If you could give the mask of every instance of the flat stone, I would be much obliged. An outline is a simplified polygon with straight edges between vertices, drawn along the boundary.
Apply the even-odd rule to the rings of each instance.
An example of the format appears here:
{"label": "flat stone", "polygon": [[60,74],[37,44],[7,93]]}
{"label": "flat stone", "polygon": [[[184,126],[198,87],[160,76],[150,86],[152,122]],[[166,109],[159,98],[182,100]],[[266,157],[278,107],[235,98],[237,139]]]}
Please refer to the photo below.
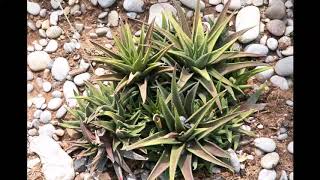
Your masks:
{"label": "flat stone", "polygon": [[294,67],[293,60],[293,56],[289,56],[289,57],[284,58],[278,61],[275,66],[275,71],[278,75],[283,76],[292,76],[293,74],[293,65]]}
{"label": "flat stone", "polygon": [[57,57],[59,58],[56,58],[54,62],[51,70],[53,78],[59,81],[61,81],[65,80],[70,70],[70,67],[68,62],[67,59],[66,59],[62,57]]}
{"label": "flat stone", "polygon": [[124,0],[123,5],[123,6],[126,11],[133,12],[144,12],[144,1],[142,0]]}
{"label": "flat stone", "polygon": [[32,53],[28,54],[27,61],[29,66],[32,71],[39,71],[44,70],[47,66],[48,64],[51,60],[50,56],[45,52],[43,51],[36,51],[34,52],[30,52]]}
{"label": "flat stone", "polygon": [[79,92],[76,86],[73,82],[69,81],[66,81],[63,86],[63,90],[64,96],[69,107],[71,107],[71,108],[76,106],[77,104],[77,100],[73,98],[75,97],[74,90],[76,93],[80,93]]}
{"label": "flat stone", "polygon": [[48,109],[51,110],[56,110],[61,106],[63,102],[61,98],[55,98],[51,99],[48,103]]}
{"label": "flat stone", "polygon": [[114,10],[112,11],[108,14],[108,24],[113,27],[118,26],[119,20],[119,15],[117,11]]}
{"label": "flat stone", "polygon": [[261,55],[267,55],[269,51],[267,47],[265,45],[259,44],[251,44],[247,46],[246,46],[244,50],[245,52],[249,53],[253,53]]}
{"label": "flat stone", "polygon": [[58,42],[55,40],[50,40],[44,50],[44,51],[48,53],[52,53],[56,51],[58,48]]}
{"label": "flat stone", "polygon": [[256,147],[260,149],[265,152],[273,152],[276,148],[276,144],[273,139],[262,137],[260,138],[256,138],[254,141],[255,148]]}
{"label": "flat stone", "polygon": [[48,38],[52,38],[53,39],[57,38],[61,35],[63,30],[58,26],[53,26],[49,27],[46,31],[46,35]]}
{"label": "flat stone", "polygon": [[272,34],[276,36],[282,36],[285,32],[286,27],[283,21],[276,19],[277,20],[272,20],[269,22],[268,22],[266,26],[268,31]]}
{"label": "flat stone", "polygon": [[270,82],[275,86],[280,88],[282,90],[288,90],[289,88],[288,81],[284,78],[280,76],[276,75],[275,75],[270,78]]}
{"label": "flat stone", "polygon": [[262,157],[261,160],[261,166],[266,169],[271,169],[275,167],[278,163],[280,159],[280,157],[278,153],[274,152],[270,153],[269,153]]}
{"label": "flat stone", "polygon": [[59,119],[63,117],[67,112],[67,109],[63,106],[61,106],[56,113],[56,118]]}
{"label": "flat stone", "polygon": [[115,0],[98,0],[98,3],[102,8],[106,8],[111,6],[117,1]]}
{"label": "flat stone", "polygon": [[40,114],[40,122],[44,124],[48,124],[51,120],[51,112],[50,112],[46,110],[44,111]]}
{"label": "flat stone", "polygon": [[263,169],[259,172],[258,179],[259,180],[276,180],[276,177],[277,175],[275,170],[271,170]]}
{"label": "flat stone", "polygon": [[41,9],[39,4],[34,2],[27,1],[27,12],[32,15],[38,15],[40,13],[40,9]]}
{"label": "flat stone", "polygon": [[76,85],[81,86],[83,86],[85,81],[88,81],[90,79],[91,75],[88,73],[84,73],[77,75],[74,77],[74,81]]}

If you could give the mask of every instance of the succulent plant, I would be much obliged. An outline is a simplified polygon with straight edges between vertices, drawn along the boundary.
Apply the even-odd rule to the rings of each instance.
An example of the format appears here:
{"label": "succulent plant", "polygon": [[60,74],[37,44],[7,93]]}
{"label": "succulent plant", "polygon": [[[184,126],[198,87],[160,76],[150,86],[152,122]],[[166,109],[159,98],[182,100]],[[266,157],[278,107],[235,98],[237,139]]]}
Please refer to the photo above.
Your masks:
{"label": "succulent plant", "polygon": [[69,112],[74,116],[74,120],[65,121],[59,125],[62,127],[76,129],[82,132],[83,138],[73,143],[73,150],[79,149],[84,149],[78,156],[88,156],[96,154],[91,164],[91,171],[94,171],[100,160],[107,156],[111,161],[114,167],[116,173],[119,179],[123,179],[122,169],[131,175],[132,172],[124,160],[126,158],[137,160],[145,160],[149,159],[133,151],[122,151],[121,146],[129,143],[130,138],[139,137],[142,130],[145,128],[147,120],[135,104],[132,99],[128,98],[128,93],[139,93],[137,92],[130,91],[114,95],[114,86],[106,86],[100,83],[98,89],[86,81],[86,87],[87,96],[77,96],[79,107],[75,109],[69,109]]}
{"label": "succulent plant", "polygon": [[133,36],[128,24],[121,26],[119,34],[119,38],[115,36],[114,37],[115,44],[118,52],[114,52],[92,41],[91,41],[97,48],[101,50],[107,54],[107,56],[95,56],[92,60],[100,62],[108,66],[112,71],[112,73],[98,77],[96,80],[113,81],[119,82],[115,90],[115,94],[124,88],[124,87],[132,85],[138,85],[143,103],[147,96],[147,88],[148,82],[153,77],[159,73],[168,71],[172,71],[172,67],[165,65],[166,64],[159,61],[163,56],[169,49],[173,45],[168,45],[156,52],[152,46],[152,36],[154,24],[154,20],[147,29],[146,34],[144,31],[145,27],[144,26],[141,28],[141,32],[138,44],[136,47]]}
{"label": "succulent plant", "polygon": [[238,130],[242,120],[254,112],[254,110],[238,111],[235,109],[222,116],[218,117],[216,113],[217,109],[214,102],[218,96],[223,96],[225,90],[209,100],[201,100],[197,95],[199,83],[193,85],[182,89],[184,90],[179,92],[176,80],[176,70],[174,70],[170,89],[170,93],[165,90],[165,88],[158,84],[158,92],[156,105],[160,111],[154,112],[153,118],[154,124],[158,129],[157,133],[150,134],[145,138],[133,143],[129,145],[125,145],[123,149],[128,151],[139,148],[155,147],[150,151],[163,152],[154,168],[147,179],[154,179],[168,168],[170,180],[174,179],[178,165],[185,179],[193,179],[192,168],[193,156],[197,157],[214,164],[233,170],[232,166],[217,158],[229,158],[229,154],[213,142],[217,140],[215,138],[221,134],[226,133],[231,144],[233,137],[232,132]]}
{"label": "succulent plant", "polygon": [[[177,10],[178,18],[176,18],[171,14],[166,14],[168,22],[163,14],[163,28],[155,27],[156,32],[153,34],[156,40],[155,42],[160,48],[169,44],[173,45],[165,56],[171,63],[177,62],[182,67],[184,67],[191,76],[196,76],[197,81],[201,80],[201,84],[212,96],[216,96],[218,92],[216,87],[217,83],[221,83],[221,90],[226,89],[235,101],[236,99],[233,88],[242,93],[242,88],[246,87],[247,80],[254,75],[269,68],[262,68],[258,70],[252,70],[250,71],[246,68],[265,65],[267,64],[255,61],[239,61],[238,58],[251,57],[258,57],[262,55],[250,53],[229,50],[232,44],[236,42],[238,38],[250,28],[234,33],[227,37],[222,36],[224,33],[228,24],[235,12],[232,12],[231,15],[227,16],[227,11],[231,1],[228,1],[215,23],[210,21],[211,27],[207,30],[203,27],[200,15],[200,1],[198,0],[194,17],[192,31],[189,26],[187,19],[180,5],[174,0],[175,5]],[[218,106],[221,110],[221,103],[218,97],[217,102]]]}

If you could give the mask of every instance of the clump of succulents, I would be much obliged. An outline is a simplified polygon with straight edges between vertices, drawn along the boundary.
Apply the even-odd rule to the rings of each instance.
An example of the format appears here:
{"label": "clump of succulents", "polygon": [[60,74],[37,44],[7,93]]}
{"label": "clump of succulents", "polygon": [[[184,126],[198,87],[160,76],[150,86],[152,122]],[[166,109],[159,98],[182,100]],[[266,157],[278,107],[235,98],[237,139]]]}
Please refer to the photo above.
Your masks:
{"label": "clump of succulents", "polygon": [[[233,168],[229,162],[230,154],[223,149],[231,148],[237,149],[241,134],[254,135],[240,128],[244,119],[262,107],[254,104],[257,100],[257,94],[245,103],[239,102],[238,94],[233,90],[243,93],[243,89],[247,84],[247,80],[255,74],[266,69],[250,70],[251,66],[266,65],[255,61],[239,61],[244,57],[257,57],[258,55],[241,52],[229,51],[230,47],[245,30],[234,34],[227,38],[222,37],[227,25],[233,14],[226,17],[229,0],[216,23],[210,22],[210,29],[204,30],[200,17],[199,0],[195,13],[192,32],[181,7],[175,2],[178,13],[178,18],[168,15],[168,22],[163,21],[163,28],[154,26],[154,21],[149,25],[142,24],[140,37],[136,43],[128,24],[122,25],[118,37],[114,37],[116,48],[114,52],[92,41],[93,45],[107,55],[92,57],[101,65],[111,70],[110,74],[104,75],[94,79],[99,82],[97,87],[86,81],[86,94],[77,96],[78,107],[68,110],[73,116],[73,120],[66,120],[59,124],[66,128],[72,128],[82,132],[82,137],[73,143],[73,150],[81,150],[80,156],[94,156],[91,166],[92,172],[103,158],[110,158],[119,179],[123,179],[123,170],[129,174],[133,173],[124,159],[132,159],[156,164],[147,179],[154,179],[164,173],[168,175],[168,179],[173,180],[181,172],[184,179],[193,179],[193,170],[214,165],[223,167],[233,172]],[[107,86],[99,81],[112,81]]]}

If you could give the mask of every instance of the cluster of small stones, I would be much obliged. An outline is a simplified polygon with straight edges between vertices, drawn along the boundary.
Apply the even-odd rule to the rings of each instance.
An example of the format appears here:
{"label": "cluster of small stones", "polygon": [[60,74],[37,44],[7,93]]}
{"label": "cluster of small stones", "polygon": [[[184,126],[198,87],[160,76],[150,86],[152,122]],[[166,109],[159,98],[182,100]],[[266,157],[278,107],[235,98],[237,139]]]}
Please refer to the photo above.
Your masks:
{"label": "cluster of small stones", "polygon": [[[68,115],[67,108],[77,107],[74,91],[85,96],[84,85],[85,81],[90,81],[92,74],[96,76],[105,75],[107,71],[97,66],[81,56],[82,44],[85,36],[93,40],[106,40],[105,48],[113,48],[112,32],[120,23],[119,9],[123,8],[128,19],[139,19],[142,13],[147,12],[149,24],[155,17],[155,24],[160,26],[162,21],[161,12],[168,11],[176,15],[177,11],[169,0],[159,0],[147,8],[143,0],[124,0],[121,5],[115,0],[91,0],[87,2],[76,0],[50,0],[50,6],[46,9],[42,3],[27,1],[27,8],[28,15],[27,24],[29,32],[36,35],[36,39],[28,43],[27,69],[28,117],[27,125],[28,145],[28,154],[36,153],[40,158],[28,159],[28,173],[34,167],[41,162],[43,175],[48,179],[64,180],[79,179],[86,179],[90,176],[86,166],[92,159],[83,158],[72,160],[70,156],[62,150],[59,144],[63,144],[62,137],[66,134],[72,139],[76,139],[80,136],[79,132],[69,129],[64,130],[55,126],[59,120]],[[288,90],[293,83],[293,0],[231,0],[230,10],[238,11],[234,20],[228,24],[234,30],[228,33],[233,33],[249,27],[254,27],[247,32],[230,49],[260,54],[265,56],[257,60],[270,64],[272,68],[258,74],[254,77],[262,83],[266,82],[284,91]],[[256,138],[253,145],[263,153],[267,153],[260,160],[262,169],[258,175],[258,180],[275,180],[277,175],[274,169],[281,159],[277,153],[275,140],[267,138]],[[209,0],[207,4],[201,1],[201,11],[208,7],[214,7],[214,12],[210,14],[201,14],[207,26],[209,19],[215,21],[228,0]],[[250,160],[254,159],[253,155],[247,155],[240,151],[235,152],[229,149],[231,156],[231,163],[237,172],[246,167],[239,158],[246,155],[246,159]],[[82,22],[78,19],[92,9],[97,9],[98,13],[93,26],[86,26],[87,22]],[[189,19],[193,18],[196,0],[180,0]],[[138,169],[133,174],[128,176],[127,179],[146,178],[150,170]],[[280,128],[276,141],[282,141],[288,137],[286,128]],[[294,174],[283,170],[279,176],[281,180],[292,179]],[[108,179],[108,173],[95,174],[98,179]],[[293,154],[293,142],[289,142],[287,149],[289,153]],[[293,101],[288,99],[286,105],[293,107]],[[64,159],[57,165],[53,164],[56,159]],[[212,171],[218,173],[222,171],[216,167]],[[249,130],[250,126],[243,125],[243,128]],[[139,31],[134,34],[139,37]],[[257,128],[262,129],[261,123]],[[66,18],[70,21],[70,25]]]}

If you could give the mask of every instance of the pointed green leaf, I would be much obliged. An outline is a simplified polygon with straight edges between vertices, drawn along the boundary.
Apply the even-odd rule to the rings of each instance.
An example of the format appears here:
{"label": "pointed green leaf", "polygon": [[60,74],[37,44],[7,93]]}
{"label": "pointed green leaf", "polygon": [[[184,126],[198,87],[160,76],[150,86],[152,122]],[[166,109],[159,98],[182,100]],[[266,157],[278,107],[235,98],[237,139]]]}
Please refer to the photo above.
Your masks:
{"label": "pointed green leaf", "polygon": [[183,145],[176,145],[172,146],[171,152],[170,155],[169,172],[169,176],[170,178],[168,179],[173,180],[174,180],[176,169],[180,158],[185,146],[185,144],[181,144]]}

